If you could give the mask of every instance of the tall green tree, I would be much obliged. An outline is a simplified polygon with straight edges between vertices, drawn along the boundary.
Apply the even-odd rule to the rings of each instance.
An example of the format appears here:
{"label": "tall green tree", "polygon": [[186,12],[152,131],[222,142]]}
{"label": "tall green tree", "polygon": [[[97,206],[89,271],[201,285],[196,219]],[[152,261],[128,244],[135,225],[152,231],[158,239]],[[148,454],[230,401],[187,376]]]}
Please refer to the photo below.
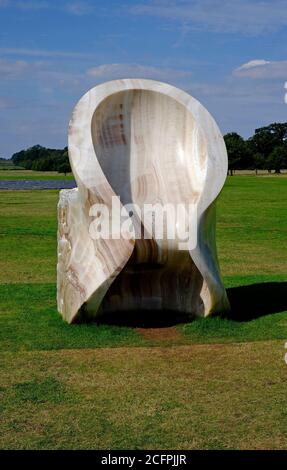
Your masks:
{"label": "tall green tree", "polygon": [[256,129],[254,134],[249,140],[249,144],[253,155],[258,154],[262,155],[264,160],[263,167],[267,168],[270,171],[275,169],[275,162],[276,156],[282,160],[280,156],[280,152],[278,151],[275,152],[271,158],[271,155],[276,148],[280,146],[282,154],[283,147],[287,144],[287,123],[272,123],[270,125]]}
{"label": "tall green tree", "polygon": [[263,169],[265,164],[265,161],[263,155],[260,153],[258,152],[253,155],[253,164],[252,166],[254,167],[256,175],[257,175],[259,169]]}
{"label": "tall green tree", "polygon": [[20,166],[24,168],[39,171],[58,171],[59,165],[65,164],[67,169],[69,166],[69,171],[71,171],[69,164],[69,160],[68,156],[67,147],[61,150],[57,149],[51,149],[43,147],[39,145],[34,146],[16,153],[12,156],[12,160],[15,165]]}
{"label": "tall green tree", "polygon": [[228,167],[229,173],[231,177],[236,169],[241,169],[246,167],[246,162],[250,156],[250,152],[248,146],[243,138],[239,134],[232,132],[225,135],[224,138],[227,150],[228,156]]}
{"label": "tall green tree", "polygon": [[275,147],[268,157],[266,161],[266,166],[268,170],[275,170],[275,174],[280,174],[282,170],[287,168],[287,145],[285,144],[286,145],[282,145]]}
{"label": "tall green tree", "polygon": [[64,162],[60,164],[58,168],[58,173],[64,173],[65,175],[70,172],[71,172],[71,168],[69,163],[68,162]]}

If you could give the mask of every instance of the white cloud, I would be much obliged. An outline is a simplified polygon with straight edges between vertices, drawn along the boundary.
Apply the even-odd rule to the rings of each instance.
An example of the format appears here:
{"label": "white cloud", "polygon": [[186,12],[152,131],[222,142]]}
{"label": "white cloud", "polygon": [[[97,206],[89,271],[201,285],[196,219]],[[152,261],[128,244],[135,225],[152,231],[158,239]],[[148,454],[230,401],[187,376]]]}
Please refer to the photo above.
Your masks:
{"label": "white cloud", "polygon": [[268,61],[261,59],[256,59],[248,62],[239,67],[238,70],[246,70],[251,69],[258,66],[262,66],[270,63],[270,61]]}
{"label": "white cloud", "polygon": [[129,12],[139,15],[150,15],[177,21],[184,22],[184,24],[192,24],[193,28],[221,33],[232,33],[257,34],[278,30],[287,25],[287,15],[286,0],[257,0],[253,1],[247,0],[195,0],[191,2],[190,0],[149,0],[151,1],[134,4],[131,8]]}
{"label": "white cloud", "polygon": [[[38,78],[40,78],[43,83],[54,84],[57,86],[65,87],[69,87],[69,89],[80,86],[85,76],[81,74],[72,74],[64,71],[52,70],[38,70]],[[41,89],[47,92],[47,86]]]}
{"label": "white cloud", "polygon": [[171,69],[148,66],[137,64],[118,64],[103,64],[99,66],[89,69],[86,73],[90,76],[101,79],[105,79],[128,78],[128,77],[135,78],[149,78],[154,79],[169,80],[167,81],[178,79],[191,77],[191,72],[188,71]]}
{"label": "white cloud", "polygon": [[49,2],[44,0],[43,1],[39,1],[13,0],[0,0],[0,8],[3,7],[15,7],[24,10],[36,9],[35,10],[48,8],[51,6]]}
{"label": "white cloud", "polygon": [[[242,81],[234,77],[230,77],[221,84],[205,83],[193,83],[188,91],[193,95],[201,99],[210,101],[215,100],[221,101],[223,103],[227,101],[231,103],[247,106],[252,105],[265,105],[273,103],[274,104],[278,103],[278,98],[281,104],[282,102],[282,92],[283,86],[278,86],[277,82],[267,81],[261,81],[260,83],[253,81]],[[220,106],[217,107],[220,111]]]}
{"label": "white cloud", "polygon": [[35,10],[46,9],[50,7],[50,4],[46,1],[28,1],[20,0],[22,1],[17,1],[15,4],[16,7],[23,10]]}
{"label": "white cloud", "polygon": [[51,63],[47,61],[29,61],[18,60],[14,61],[10,60],[0,59],[0,80],[13,79],[21,80],[30,79],[37,81],[42,85],[41,88],[45,87],[47,82],[50,84],[54,82],[59,85],[68,84],[66,83],[72,84],[79,83],[79,76],[60,71]]}
{"label": "white cloud", "polygon": [[278,61],[256,60],[252,60],[242,65],[233,71],[233,75],[239,77],[246,77],[254,79],[278,79],[287,80],[287,61]]}
{"label": "white cloud", "polygon": [[29,56],[36,57],[34,56],[48,57],[55,58],[53,57],[72,58],[90,58],[91,56],[90,54],[75,52],[56,50],[31,49],[29,48],[0,48],[0,53],[7,55],[14,55]]}
{"label": "white cloud", "polygon": [[77,15],[84,15],[89,13],[93,10],[93,6],[86,2],[81,2],[78,1],[74,2],[70,2],[66,4],[66,10],[71,13]]}
{"label": "white cloud", "polygon": [[29,61],[19,60],[12,60],[0,59],[0,90],[3,80],[3,84],[8,79],[18,80],[26,84],[26,80],[33,81],[37,87],[38,91],[42,91],[46,94],[47,89],[53,90],[52,89],[61,87],[62,91],[64,89],[70,91],[75,88],[81,88],[84,81],[89,82],[86,74],[82,72],[76,73],[69,72],[64,66],[60,68],[57,62],[42,60]]}
{"label": "white cloud", "polygon": [[28,63],[24,61],[9,61],[1,59],[0,60],[0,72],[1,78],[14,78],[18,76],[23,74],[29,67]]}
{"label": "white cloud", "polygon": [[10,108],[15,107],[15,106],[11,101],[6,98],[0,97],[0,108],[1,110],[5,109],[9,109]]}
{"label": "white cloud", "polygon": [[90,13],[94,8],[90,3],[83,1],[70,1],[66,3],[61,5],[61,2],[42,0],[37,1],[33,0],[28,1],[26,0],[0,0],[0,7],[13,7],[22,10],[39,10],[48,9],[61,10],[76,15],[82,15]]}

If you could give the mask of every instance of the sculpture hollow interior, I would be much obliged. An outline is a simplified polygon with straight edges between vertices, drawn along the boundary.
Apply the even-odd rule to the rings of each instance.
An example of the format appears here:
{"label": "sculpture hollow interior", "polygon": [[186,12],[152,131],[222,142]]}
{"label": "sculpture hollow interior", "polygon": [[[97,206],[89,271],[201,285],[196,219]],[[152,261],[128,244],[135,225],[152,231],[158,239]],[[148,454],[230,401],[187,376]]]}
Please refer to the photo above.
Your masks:
{"label": "sculpture hollow interior", "polygon": [[[215,202],[225,180],[227,167],[227,158],[223,139],[214,120],[201,104],[183,91],[169,85],[149,80],[127,79],[102,84],[89,91],[76,106],[69,126],[69,157],[78,188],[61,191],[58,209],[59,218],[58,239],[58,310],[68,322],[85,319],[100,318],[113,312],[133,311],[135,316],[138,310],[161,311],[170,310],[187,314],[201,316],[225,312],[229,309],[228,299],[221,279],[216,252],[215,231]],[[153,237],[152,225],[135,215],[132,220],[136,231],[142,234],[141,238],[100,239],[92,237],[90,229],[94,214],[93,210],[94,204],[104,204],[107,208],[112,208],[112,198],[118,196],[121,205],[135,204],[142,209],[145,204],[169,205],[176,208],[178,204],[192,204],[196,209],[192,224],[197,236],[197,245],[191,248],[179,249],[179,239],[168,239],[166,225],[160,239]],[[186,221],[179,219],[176,224],[184,225]],[[144,238],[143,233],[149,233],[149,239]]]}

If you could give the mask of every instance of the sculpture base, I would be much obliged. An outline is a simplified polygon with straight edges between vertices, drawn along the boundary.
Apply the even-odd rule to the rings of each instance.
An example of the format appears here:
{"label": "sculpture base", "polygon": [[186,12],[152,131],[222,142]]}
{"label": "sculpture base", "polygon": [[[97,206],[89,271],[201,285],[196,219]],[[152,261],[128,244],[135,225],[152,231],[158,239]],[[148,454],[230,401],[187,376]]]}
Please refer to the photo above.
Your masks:
{"label": "sculpture base", "polygon": [[58,240],[57,293],[58,309],[65,320],[69,322],[108,318],[124,312],[148,311],[157,312],[176,312],[180,315],[190,318],[194,316],[205,316],[206,312],[203,298],[208,289],[203,278],[192,259],[188,251],[167,252],[162,258],[162,262],[142,262],[142,258],[138,254],[142,248],[143,240],[136,240],[132,254],[124,266],[113,276],[108,277],[104,271],[100,252],[91,237],[88,230],[89,224],[88,208],[86,214],[80,201],[78,189],[61,190],[58,208]]}

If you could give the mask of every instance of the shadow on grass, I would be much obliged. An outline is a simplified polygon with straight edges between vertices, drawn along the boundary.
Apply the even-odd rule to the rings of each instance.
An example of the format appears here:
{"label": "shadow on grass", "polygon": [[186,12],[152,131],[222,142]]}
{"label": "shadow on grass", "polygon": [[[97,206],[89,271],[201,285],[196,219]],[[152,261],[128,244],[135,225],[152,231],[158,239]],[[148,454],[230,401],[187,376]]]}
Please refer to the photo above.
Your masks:
{"label": "shadow on grass", "polygon": [[248,321],[267,315],[287,311],[287,282],[267,282],[265,283],[251,284],[251,285],[235,287],[227,290],[228,297],[231,305],[231,312],[227,315],[230,319],[241,322]]}
{"label": "shadow on grass", "polygon": [[188,314],[167,310],[137,310],[135,311],[120,311],[118,312],[105,314],[101,317],[99,319],[97,323],[102,324],[138,328],[165,328],[177,325],[183,323],[189,323],[192,319]]}
{"label": "shadow on grass", "polygon": [[[245,322],[271,314],[287,311],[287,282],[267,282],[242,286],[227,289],[227,293],[231,306],[231,312],[225,317],[231,320],[239,322]],[[98,323],[113,325],[130,327],[153,328],[162,328],[190,322],[193,319],[187,314],[171,311],[137,311],[128,312],[118,312],[106,314],[98,320]]]}

